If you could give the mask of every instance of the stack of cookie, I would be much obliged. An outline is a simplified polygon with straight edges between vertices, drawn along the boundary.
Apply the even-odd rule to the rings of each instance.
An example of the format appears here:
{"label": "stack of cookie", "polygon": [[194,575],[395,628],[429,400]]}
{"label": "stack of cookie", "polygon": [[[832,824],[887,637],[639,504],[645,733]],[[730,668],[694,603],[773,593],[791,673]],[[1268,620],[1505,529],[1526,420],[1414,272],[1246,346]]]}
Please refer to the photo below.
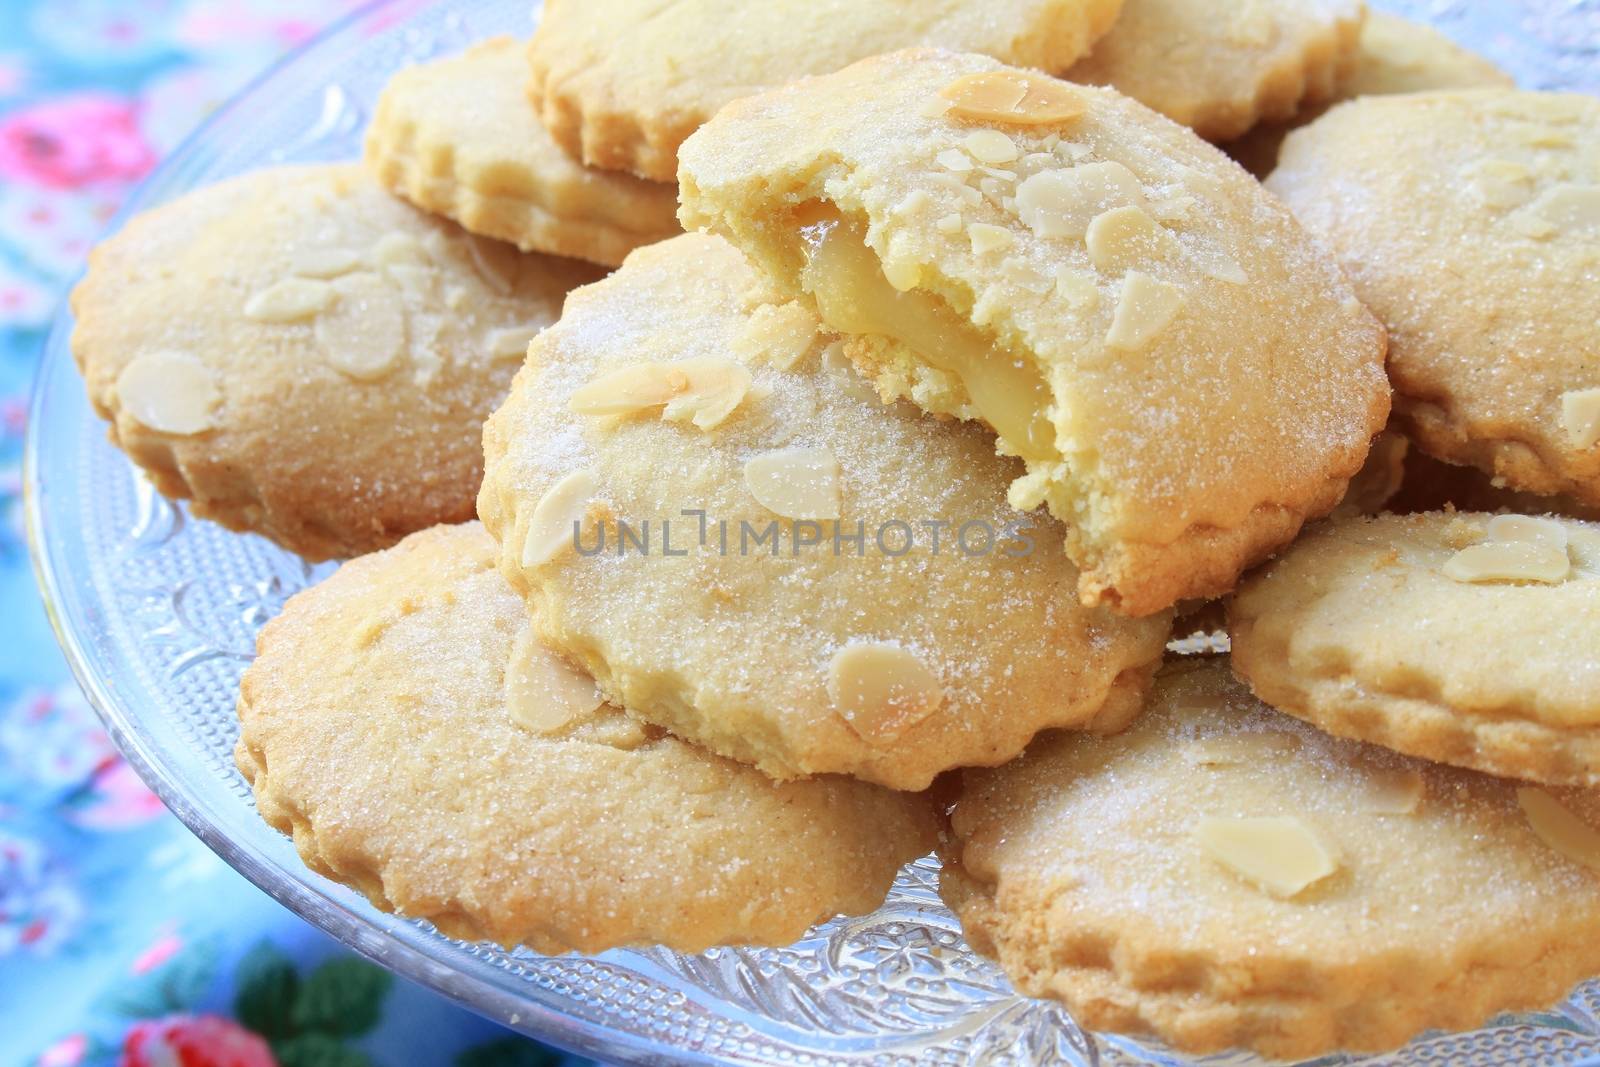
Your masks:
{"label": "stack of cookie", "polygon": [[[1600,373],[1592,309],[1600,288],[1600,101],[1499,88],[1450,90],[1501,76],[1423,28],[1365,16],[1354,0],[1258,0],[1226,13],[1183,1],[674,4],[638,21],[635,1],[549,2],[531,45],[501,39],[395,75],[368,133],[368,167],[295,168],[237,179],[139,218],[99,251],[76,297],[75,353],[116,442],[193,510],[313,556],[369,554],[298,596],[265,628],[241,686],[239,759],[265,819],[292,835],[309,866],[450,934],[554,951],[790,942],[820,918],[876,908],[901,864],[938,847],[944,893],[976,948],[997,958],[1024,993],[1060,998],[1087,1027],[1154,1035],[1188,1052],[1240,1047],[1279,1057],[1394,1047],[1427,1027],[1472,1027],[1499,1010],[1547,1005],[1600,966],[1600,528],[1577,516],[1600,505]],[[1284,153],[1266,188],[1207,140],[1247,135]],[[1172,642],[1225,617],[1231,641]]]}

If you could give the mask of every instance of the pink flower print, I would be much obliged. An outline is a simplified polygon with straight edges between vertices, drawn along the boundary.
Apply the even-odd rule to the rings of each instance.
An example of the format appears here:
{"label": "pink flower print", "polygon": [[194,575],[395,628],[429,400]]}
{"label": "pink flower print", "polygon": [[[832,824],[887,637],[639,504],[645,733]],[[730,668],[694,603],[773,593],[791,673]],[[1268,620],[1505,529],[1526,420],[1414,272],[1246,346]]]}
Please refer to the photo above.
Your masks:
{"label": "pink flower print", "polygon": [[23,951],[46,955],[65,940],[83,914],[83,904],[60,867],[40,845],[24,838],[0,836],[0,958]]}
{"label": "pink flower print", "polygon": [[206,1015],[196,1016],[179,1015],[135,1024],[126,1034],[119,1067],[269,1067],[278,1067],[275,1058],[264,1040],[230,1020],[217,1016]]}
{"label": "pink flower print", "polygon": [[93,782],[118,756],[77,686],[69,684],[51,690],[26,692],[7,708],[0,708],[0,753],[11,767],[41,785],[53,787],[73,786]]}
{"label": "pink flower print", "polygon": [[81,798],[77,798],[65,811],[66,818],[76,826],[98,831],[124,830],[141,825],[164,814],[166,810],[159,798],[147,788],[134,771],[121,758],[112,758],[99,768]]}
{"label": "pink flower print", "polygon": [[138,975],[150,972],[168,961],[182,949],[184,941],[177,935],[169,931],[160,935],[155,942],[134,960],[130,968],[133,974]]}
{"label": "pink flower print", "polygon": [[107,181],[132,181],[144,176],[157,157],[139,134],[137,108],[132,101],[99,93],[83,93],[60,97],[14,111],[0,119],[0,177],[55,189],[72,189]]}
{"label": "pink flower print", "polygon": [[83,1062],[89,1048],[89,1042],[86,1035],[80,1033],[67,1036],[48,1047],[38,1058],[35,1067],[76,1067]]}
{"label": "pink flower print", "polygon": [[0,97],[15,96],[27,86],[29,79],[29,69],[25,58],[15,54],[0,55]]}

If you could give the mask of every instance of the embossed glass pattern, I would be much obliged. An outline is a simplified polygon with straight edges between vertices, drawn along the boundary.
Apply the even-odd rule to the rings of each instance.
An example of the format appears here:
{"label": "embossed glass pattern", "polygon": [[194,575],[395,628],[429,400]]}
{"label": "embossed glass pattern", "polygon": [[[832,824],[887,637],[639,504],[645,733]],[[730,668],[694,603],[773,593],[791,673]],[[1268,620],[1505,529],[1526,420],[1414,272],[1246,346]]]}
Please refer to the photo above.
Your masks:
{"label": "embossed glass pattern", "polygon": [[[307,872],[288,841],[263,825],[232,759],[235,690],[258,629],[292,593],[327,574],[255,538],[194,521],[153,492],[112,447],[90,409],[66,346],[71,324],[64,310],[51,334],[34,405],[26,477],[29,532],[49,609],[74,670],[117,742],[180,818],[235,867],[283,903],[369,957],[518,1029],[604,1058],[629,1061],[839,1064],[1165,1064],[1183,1061],[1155,1047],[1124,1039],[1085,1035],[1058,1006],[1016,997],[996,967],[970,953],[936,893],[936,865],[930,858],[906,868],[886,906],[872,916],[827,923],[793,946],[777,950],[725,949],[689,957],[661,950],[619,951],[592,958],[551,958],[446,940],[427,925],[381,914],[353,893]],[[133,212],[203,184],[265,164],[353,157],[371,104],[390,70],[494,33],[529,30],[527,0],[397,0],[359,14],[257,82],[181,149],[129,205]],[[1533,87],[1600,88],[1600,0],[1413,1],[1380,4],[1437,23],[1488,53]],[[1399,1053],[1349,1062],[1401,1064],[1600,1063],[1600,983],[1585,986],[1555,1012],[1508,1018],[1476,1033],[1425,1037]],[[1249,1057],[1222,1056],[1206,1063],[1248,1063]]]}

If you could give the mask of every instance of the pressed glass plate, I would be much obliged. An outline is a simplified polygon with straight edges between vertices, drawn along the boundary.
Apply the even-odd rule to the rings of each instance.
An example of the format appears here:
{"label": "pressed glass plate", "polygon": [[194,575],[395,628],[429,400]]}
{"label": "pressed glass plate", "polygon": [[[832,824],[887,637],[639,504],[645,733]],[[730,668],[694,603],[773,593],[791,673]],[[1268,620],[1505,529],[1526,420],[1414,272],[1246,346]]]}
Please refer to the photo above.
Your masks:
{"label": "pressed glass plate", "polygon": [[[1185,1061],[1153,1045],[1084,1033],[1053,1004],[1019,998],[994,966],[971,953],[936,893],[936,864],[929,858],[905,869],[885,907],[869,917],[827,923],[793,946],[776,950],[722,949],[691,957],[653,949],[555,958],[445,939],[428,925],[380,913],[357,895],[306,870],[288,840],[263,825],[232,759],[235,689],[259,628],[295,591],[328,574],[258,538],[229,533],[163,500],[106,441],[67,350],[70,316],[64,308],[50,335],[33,404],[25,472],[28,530],[48,610],[76,676],[131,763],[179,817],[223,858],[276,899],[366,956],[515,1029],[606,1060],[655,1063],[942,1064],[1171,1064]],[[369,108],[391,70],[496,33],[525,34],[531,26],[528,0],[398,0],[363,10],[268,73],[210,120],[134,197],[129,213],[263,164],[355,158]],[[1529,87],[1600,90],[1600,0],[1415,1],[1380,4],[1433,22],[1497,60]],[[1476,1033],[1428,1036],[1390,1056],[1322,1060],[1381,1064],[1600,1063],[1599,982],[1584,986],[1554,1012],[1504,1018]],[[1251,1057],[1225,1054],[1205,1063],[1247,1063]]]}

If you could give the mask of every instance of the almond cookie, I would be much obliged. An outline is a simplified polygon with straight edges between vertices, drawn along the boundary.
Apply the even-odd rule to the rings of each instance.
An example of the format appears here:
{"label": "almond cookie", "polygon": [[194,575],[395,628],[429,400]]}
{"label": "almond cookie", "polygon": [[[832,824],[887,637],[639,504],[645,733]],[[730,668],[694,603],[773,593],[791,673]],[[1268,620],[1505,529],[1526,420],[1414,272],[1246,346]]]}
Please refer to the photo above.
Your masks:
{"label": "almond cookie", "polygon": [[[1363,26],[1352,69],[1339,88],[1335,99],[1344,100],[1366,95],[1386,95],[1448,89],[1513,88],[1514,79],[1488,59],[1459,45],[1435,28],[1380,11],[1370,11]],[[1258,177],[1264,177],[1275,167],[1283,139],[1290,131],[1318,117],[1326,108],[1319,106],[1301,109],[1290,123],[1264,122],[1225,147],[1229,154]]]}
{"label": "almond cookie", "polygon": [[1474,513],[1434,513],[1337,521],[1309,533],[1271,564],[1245,580],[1228,610],[1235,668],[1264,701],[1334,733],[1387,746],[1397,751],[1494,773],[1560,784],[1600,786],[1600,530],[1600,525],[1562,518]]}
{"label": "almond cookie", "polygon": [[352,561],[324,583],[294,597],[260,635],[257,658],[241,679],[239,762],[267,822],[292,836],[308,867],[359,890],[383,909],[431,921],[449,936],[526,945],[541,953],[592,952],[644,942],[692,952],[723,943],[789,944],[814,923],[840,913],[865,913],[880,905],[900,865],[932,847],[936,824],[927,800],[836,777],[778,785],[751,768],[702,752],[601,703],[592,683],[530,639],[526,606],[494,568],[495,546],[479,525],[420,531],[386,552]]}
{"label": "almond cookie", "polygon": [[680,218],[727,235],[849,340],[846,351],[886,398],[906,397],[933,413],[982,422],[998,433],[1000,450],[1026,462],[1009,498],[1022,511],[1044,504],[1070,527],[1069,551],[1082,569],[1079,597],[1136,616],[1228,591],[1242,569],[1293,537],[1305,518],[1330,511],[1360,466],[1388,411],[1383,329],[1359,304],[1338,268],[1256,182],[1194,134],[1112,90],[1068,84],[978,57],[917,50],[868,60],[836,74],[732,104],[684,145]]}
{"label": "almond cookie", "polygon": [[641,718],[781,779],[837,771],[902,789],[921,789],[947,767],[1004,762],[1046,726],[1117,728],[1137,706],[1169,633],[1170,614],[1135,621],[1077,606],[1060,525],[1015,514],[1006,503],[1006,485],[1019,471],[977,426],[930,421],[908,405],[882,406],[800,304],[775,302],[768,282],[720,238],[694,234],[638,250],[612,278],[574,293],[561,320],[537,339],[506,403],[484,426],[486,473],[478,510],[501,546],[501,569],[530,598],[541,637],[594,674],[607,696]]}
{"label": "almond cookie", "polygon": [[676,179],[678,149],[684,139],[729,101],[810,75],[827,73],[874,54],[920,45],[979,52],[1024,66],[1060,71],[1081,57],[1114,22],[1123,0],[847,0],[682,0],[668,5],[642,0],[547,0],[528,52],[532,74],[527,91],[557,142],[589,166],[628,171],[663,183]]}
{"label": "almond cookie", "polygon": [[366,161],[387,187],[424,209],[451,218],[470,231],[514,243],[522,249],[577,257],[614,267],[632,249],[676,234],[676,186],[583,167],[562,151],[539,122],[523,91],[527,71],[523,44],[503,36],[480,43],[464,53],[404,69],[393,77],[380,97],[366,137]]}
{"label": "almond cookie", "polygon": [[258,532],[313,560],[379,549],[422,527],[471,518],[482,465],[478,427],[504,394],[532,335],[558,315],[566,291],[599,273],[574,261],[522,255],[509,245],[474,237],[391,196],[356,164],[266,169],[202,189],[139,216],[92,253],[87,276],[71,294],[77,323],[70,342],[96,412],[111,423],[110,436],[168,497],[190,499],[192,513],[237,530]]}
{"label": "almond cookie", "polygon": [[1600,99],[1570,94],[1483,90],[1364,98],[1340,106],[1290,137],[1268,185],[1340,257],[1362,298],[1391,329],[1390,362],[1398,426],[1418,448],[1446,461],[1477,466],[1511,488],[1600,504],[1600,338],[1596,323],[1597,274],[1600,270]]}
{"label": "almond cookie", "polygon": [[1127,0],[1118,22],[1087,57],[1062,75],[1069,80],[1115,88],[1213,140],[1235,139],[1263,120],[1286,120],[1303,107],[1330,98],[1349,69],[1359,38],[1366,8],[1360,0],[1237,0],[1221,6],[1209,0]]}
{"label": "almond cookie", "polygon": [[1551,1006],[1600,964],[1600,797],[1589,791],[1548,792],[1331,738],[1258,703],[1234,680],[1221,657],[1163,672],[1147,711],[1128,732],[1112,737],[1048,734],[1005,768],[962,772],[940,886],[974,948],[999,960],[1017,988],[1028,995],[1058,998],[1087,1028],[1154,1035],[1186,1054],[1245,1048],[1275,1060],[1394,1048],[1426,1028],[1470,1029],[1500,1011]]}

